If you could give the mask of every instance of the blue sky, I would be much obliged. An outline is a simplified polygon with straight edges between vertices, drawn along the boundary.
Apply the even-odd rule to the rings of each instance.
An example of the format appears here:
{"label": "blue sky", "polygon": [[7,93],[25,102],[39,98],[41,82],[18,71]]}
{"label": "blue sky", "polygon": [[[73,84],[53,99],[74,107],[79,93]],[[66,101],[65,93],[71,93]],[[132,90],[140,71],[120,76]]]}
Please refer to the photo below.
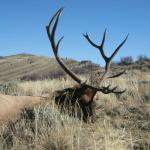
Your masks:
{"label": "blue sky", "polygon": [[122,57],[127,56],[131,56],[135,58],[141,54],[148,55],[146,56],[150,57],[150,1],[148,0],[0,0],[0,55],[3,56],[20,53],[29,53],[33,54],[46,56],[53,57],[53,55],[47,35],[45,27],[49,22],[50,19],[58,8],[65,5],[65,8],[61,17],[57,32],[57,38],[63,35],[65,36],[60,47],[60,56],[65,57],[81,60],[86,60],[88,59],[100,64],[104,64],[97,49],[93,48],[85,39],[82,35],[82,33],[88,32],[93,40],[98,43],[101,42],[103,33],[105,28],[107,28],[107,35],[106,39],[105,48],[106,54],[110,55],[117,46],[125,37],[129,33],[129,38],[125,44],[114,59],[114,60],[118,60]]}

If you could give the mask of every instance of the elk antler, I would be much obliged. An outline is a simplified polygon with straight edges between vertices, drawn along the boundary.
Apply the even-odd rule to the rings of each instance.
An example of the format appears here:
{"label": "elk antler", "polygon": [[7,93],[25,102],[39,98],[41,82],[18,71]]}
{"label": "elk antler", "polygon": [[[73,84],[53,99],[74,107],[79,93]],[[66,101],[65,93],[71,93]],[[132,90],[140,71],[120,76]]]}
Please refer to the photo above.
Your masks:
{"label": "elk antler", "polygon": [[[76,76],[62,61],[59,57],[58,54],[58,49],[61,42],[63,38],[62,36],[60,39],[59,39],[57,44],[56,45],[55,41],[54,37],[55,39],[55,34],[59,19],[60,16],[62,11],[63,11],[63,8],[60,8],[55,14],[50,21],[49,25],[47,26],[46,27],[47,32],[52,48],[56,59],[60,65],[64,70],[64,71],[70,75],[77,83],[81,84],[84,82]],[[54,21],[54,23],[53,28],[52,26],[52,22],[53,24]],[[56,20],[55,23],[54,20],[55,20]],[[53,31],[50,31],[51,30]]]}
{"label": "elk antler", "polygon": [[[119,50],[123,45],[126,41],[128,37],[128,34],[126,37],[123,41],[115,50],[110,57],[108,57],[105,55],[104,48],[104,44],[106,36],[106,28],[103,35],[103,37],[101,45],[98,45],[96,44],[92,41],[87,33],[85,34],[83,34],[83,35],[93,47],[97,48],[100,52],[100,53],[104,60],[106,64],[105,66],[105,70],[103,74],[100,79],[100,83],[99,84],[106,78],[109,71],[110,65],[112,60]],[[103,87],[96,90],[101,91],[106,94],[111,93],[116,93],[120,94],[124,92],[125,92],[125,90],[121,91],[116,91],[117,87],[117,86],[111,89],[110,90],[110,85],[106,87]],[[108,77],[109,78],[113,78],[121,76],[124,72],[125,74],[125,70],[121,72],[112,76]]]}
{"label": "elk antler", "polygon": [[[125,90],[121,91],[116,91],[117,87],[117,86],[113,88],[110,88],[110,84],[109,86],[105,87],[104,86],[99,88],[86,84],[86,81],[83,82],[82,80],[77,77],[77,75],[72,72],[63,62],[59,57],[58,54],[58,49],[61,42],[63,38],[63,37],[60,38],[56,44],[55,41],[55,34],[58,23],[61,13],[63,10],[63,8],[60,8],[54,15],[50,21],[49,25],[47,26],[46,27],[47,32],[55,57],[57,61],[67,74],[69,74],[75,81],[81,85],[83,85],[92,89],[96,91],[100,91],[104,93],[104,94],[113,93],[120,94],[124,92],[125,92]],[[99,49],[100,52],[105,61],[106,65],[105,64],[105,69],[104,73],[100,79],[100,83],[99,84],[105,79],[108,73],[111,61],[122,46],[126,41],[128,37],[128,34],[124,41],[120,44],[112,54],[110,57],[107,57],[103,49],[106,35],[106,31],[105,29],[101,45],[100,46],[96,44],[90,39],[88,34],[83,34],[84,36],[88,41],[91,45],[98,49]],[[123,74],[126,71],[124,71],[114,75],[107,78],[114,78],[119,76]],[[53,24],[55,25],[52,25]]]}

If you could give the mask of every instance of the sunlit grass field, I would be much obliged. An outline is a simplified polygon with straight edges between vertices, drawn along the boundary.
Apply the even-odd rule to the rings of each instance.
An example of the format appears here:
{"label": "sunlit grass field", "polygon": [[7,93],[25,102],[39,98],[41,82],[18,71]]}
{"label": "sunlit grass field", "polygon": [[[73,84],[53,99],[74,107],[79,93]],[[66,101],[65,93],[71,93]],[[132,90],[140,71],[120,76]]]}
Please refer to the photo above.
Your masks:
{"label": "sunlit grass field", "polygon": [[[87,124],[73,117],[70,117],[66,114],[61,114],[58,109],[54,102],[52,97],[55,90],[58,90],[73,86],[74,82],[70,78],[65,79],[34,81],[18,82],[10,83],[5,86],[1,89],[1,93],[13,95],[25,95],[40,96],[49,95],[49,99],[47,103],[43,106],[38,106],[34,109],[35,117],[34,121],[28,121],[23,118],[18,121],[15,125],[15,132],[12,132],[10,126],[6,124],[0,126],[0,149],[24,150],[28,149],[45,150],[105,150],[150,150],[150,75],[147,73],[143,73],[136,71],[129,71],[123,76],[115,80],[110,80],[105,82],[106,85],[110,83],[113,85],[118,85],[122,89],[128,89],[125,93],[119,96],[112,94],[106,95],[99,93],[96,95],[95,100],[97,103],[97,119],[95,123],[91,123]],[[81,78],[86,79],[86,76]]]}

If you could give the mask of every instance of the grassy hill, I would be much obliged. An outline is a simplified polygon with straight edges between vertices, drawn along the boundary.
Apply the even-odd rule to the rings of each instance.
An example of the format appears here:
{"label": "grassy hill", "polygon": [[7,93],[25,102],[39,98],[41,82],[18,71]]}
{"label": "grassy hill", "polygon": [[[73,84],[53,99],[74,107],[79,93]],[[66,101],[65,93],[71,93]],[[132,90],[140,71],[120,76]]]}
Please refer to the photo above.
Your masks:
{"label": "grassy hill", "polygon": [[[62,70],[54,58],[50,58],[42,56],[37,56],[29,54],[17,54],[19,55],[14,55],[0,58],[0,82],[1,84],[6,82],[18,80],[37,80],[45,78],[57,78],[65,75],[64,71],[62,71]],[[91,66],[93,71],[99,68],[99,66],[90,62],[91,61],[84,61],[78,62],[74,60],[70,59],[66,59],[68,60],[64,60],[65,62],[75,73],[82,74],[88,73]]]}
{"label": "grassy hill", "polygon": [[[63,77],[67,75],[66,74],[61,68],[57,62],[54,58],[50,58],[43,56],[37,56],[29,54],[22,53],[22,54],[13,55],[4,57],[0,55],[0,84],[1,84],[12,81],[24,80],[28,81],[29,80],[40,80],[50,78],[50,79]],[[71,70],[77,74],[84,75],[89,74],[100,69],[100,66],[91,62],[92,61],[81,61],[81,62],[71,59],[62,59],[65,63]],[[149,72],[150,70],[150,59],[145,59],[143,58],[131,63],[128,62],[128,58],[125,62],[121,63],[114,63],[112,64],[113,72],[124,69],[131,72],[137,70],[141,72]]]}

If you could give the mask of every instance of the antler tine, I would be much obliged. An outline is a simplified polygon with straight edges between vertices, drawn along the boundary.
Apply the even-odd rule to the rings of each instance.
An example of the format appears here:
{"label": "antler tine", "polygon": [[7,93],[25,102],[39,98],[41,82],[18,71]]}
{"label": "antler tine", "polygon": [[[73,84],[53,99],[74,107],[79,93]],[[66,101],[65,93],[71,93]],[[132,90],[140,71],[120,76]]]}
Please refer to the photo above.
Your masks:
{"label": "antler tine", "polygon": [[117,91],[115,90],[119,87],[117,86],[116,86],[111,89],[110,90],[110,85],[106,86],[108,87],[103,87],[98,89],[98,91],[100,91],[105,94],[113,93],[116,94],[121,94],[125,92],[126,90],[126,89],[122,91]]}
{"label": "antler tine", "polygon": [[127,40],[129,35],[130,34],[128,34],[121,44],[120,44],[109,58],[109,61],[111,61],[117,53],[119,50],[124,44]]}
{"label": "antler tine", "polygon": [[[59,20],[61,13],[62,12],[64,8],[63,7],[59,9],[54,15],[50,21],[49,25],[47,26],[46,27],[47,32],[52,48],[53,51],[56,59],[59,64],[68,75],[70,75],[70,77],[72,77],[76,82],[80,84],[85,83],[75,75],[63,62],[59,57],[58,54],[58,49],[61,42],[63,38],[62,36],[58,41],[56,45],[55,40],[55,34],[56,30]],[[54,23],[53,27],[52,28],[53,21]],[[55,23],[54,21],[55,19]]]}
{"label": "antler tine", "polygon": [[128,37],[129,33],[120,45],[119,45],[110,57],[107,57],[105,63],[106,61],[105,71],[105,75],[107,73],[110,66],[110,64],[112,60],[119,50],[123,45],[126,41]]}
{"label": "antler tine", "polygon": [[96,91],[100,91],[105,94],[113,93],[116,94],[121,94],[125,92],[127,90],[125,89],[121,91],[117,91],[115,90],[119,87],[117,86],[116,86],[111,89],[110,88],[111,85],[109,83],[109,85],[105,87],[106,86],[100,87],[96,87],[86,84],[85,83],[86,86]]}
{"label": "antler tine", "polygon": [[[55,40],[54,39],[56,30],[58,23],[60,15],[63,9],[63,7],[59,9],[55,14],[50,21],[49,25],[47,27],[46,25],[47,32],[50,42],[51,40],[51,44],[54,54],[57,55],[58,50],[58,46],[59,46],[60,42],[62,39],[62,38],[58,41],[57,45],[59,45],[57,46],[56,47]],[[56,20],[52,29],[52,33],[50,30],[52,26],[52,24],[55,18],[56,18]]]}
{"label": "antler tine", "polygon": [[126,70],[123,70],[123,71],[119,73],[112,76],[107,77],[109,78],[115,78],[120,76],[126,72]]}
{"label": "antler tine", "polygon": [[103,37],[102,42],[100,46],[96,44],[92,41],[87,33],[82,35],[87,39],[87,40],[93,47],[98,48],[102,56],[107,63],[108,59],[108,58],[105,54],[103,49],[106,36],[106,28],[103,35]]}
{"label": "antler tine", "polygon": [[92,41],[89,36],[87,32],[85,32],[87,33],[82,35],[88,40],[88,41],[92,46],[99,49],[99,46]]}
{"label": "antler tine", "polygon": [[114,91],[108,90],[110,91],[102,91],[102,93],[107,94],[113,93],[116,94],[123,94],[126,90],[126,89],[122,91]]}
{"label": "antler tine", "polygon": [[108,57],[106,56],[103,48],[104,48],[104,44],[106,36],[106,28],[103,35],[103,37],[102,42],[100,48],[99,46],[99,50],[106,63],[108,62]]}
{"label": "antler tine", "polygon": [[103,36],[102,42],[101,45],[101,49],[105,48],[104,47],[104,43],[106,38],[106,30],[108,29],[105,29]]}
{"label": "antler tine", "polygon": [[113,93],[118,94],[122,94],[127,90],[125,89],[121,91],[116,91]]}

